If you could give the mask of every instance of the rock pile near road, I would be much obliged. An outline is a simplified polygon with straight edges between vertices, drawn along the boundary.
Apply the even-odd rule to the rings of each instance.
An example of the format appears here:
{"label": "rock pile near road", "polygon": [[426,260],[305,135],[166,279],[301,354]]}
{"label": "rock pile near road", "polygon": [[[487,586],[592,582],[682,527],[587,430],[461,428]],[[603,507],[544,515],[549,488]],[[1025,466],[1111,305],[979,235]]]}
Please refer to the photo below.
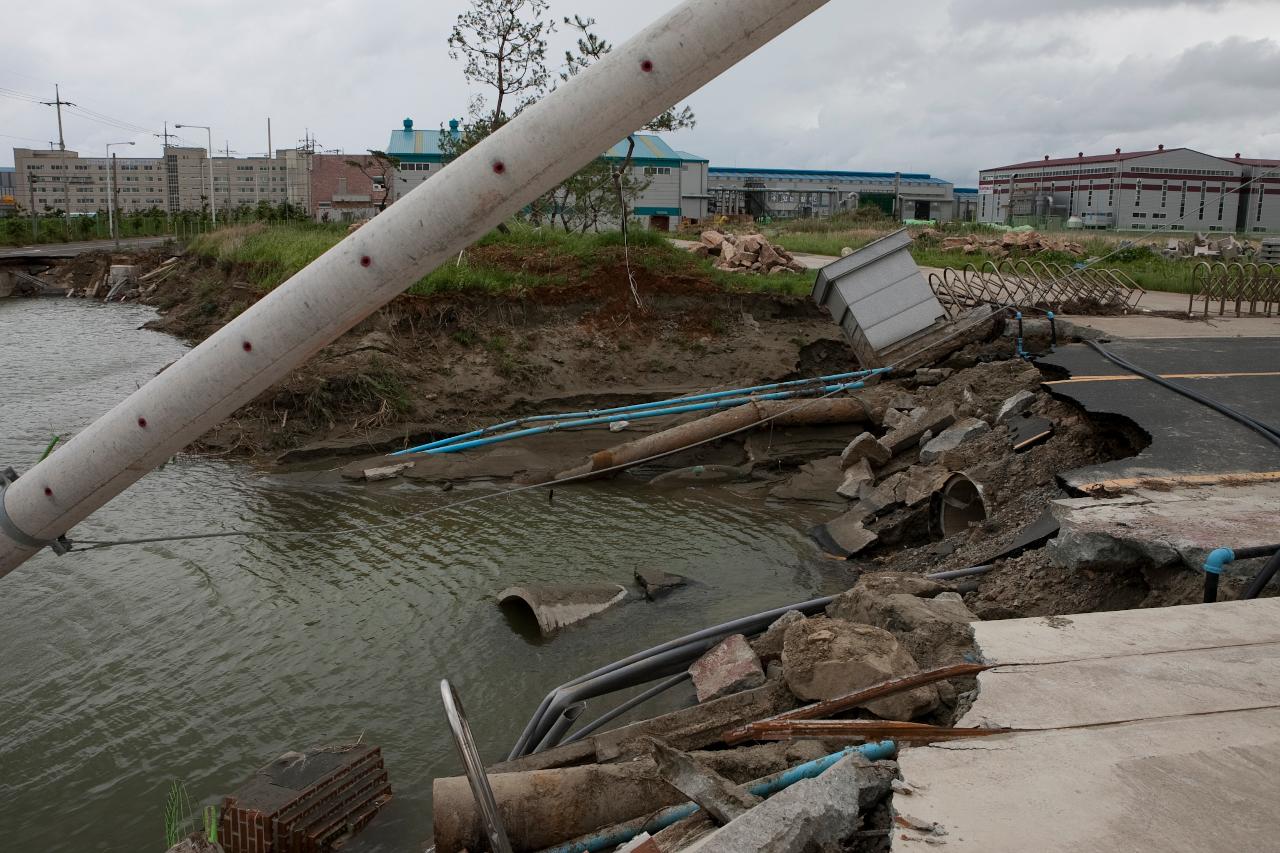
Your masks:
{"label": "rock pile near road", "polygon": [[757,234],[740,235],[711,230],[702,233],[698,244],[689,250],[700,257],[717,257],[716,267],[724,270],[770,274],[789,271],[802,272],[808,268],[801,264],[786,250],[769,242],[763,235]]}

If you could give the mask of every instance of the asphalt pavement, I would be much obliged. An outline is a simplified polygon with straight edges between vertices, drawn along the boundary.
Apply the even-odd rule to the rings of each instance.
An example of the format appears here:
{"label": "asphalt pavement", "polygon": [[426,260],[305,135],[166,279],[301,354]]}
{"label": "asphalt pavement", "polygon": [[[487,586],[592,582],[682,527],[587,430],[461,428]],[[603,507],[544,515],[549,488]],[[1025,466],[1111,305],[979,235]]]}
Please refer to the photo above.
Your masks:
{"label": "asphalt pavement", "polygon": [[[18,247],[0,247],[0,259],[13,258],[69,258],[91,251],[113,251],[116,247],[116,242],[110,239],[67,243],[52,243]],[[119,240],[119,250],[133,250],[159,247],[172,240],[170,236],[127,238]]]}

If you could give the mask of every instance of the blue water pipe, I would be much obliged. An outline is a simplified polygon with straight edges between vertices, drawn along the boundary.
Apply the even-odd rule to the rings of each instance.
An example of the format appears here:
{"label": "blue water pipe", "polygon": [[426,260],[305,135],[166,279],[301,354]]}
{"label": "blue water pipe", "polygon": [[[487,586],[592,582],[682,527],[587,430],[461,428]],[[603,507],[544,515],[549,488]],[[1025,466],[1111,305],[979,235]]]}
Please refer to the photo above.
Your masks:
{"label": "blue water pipe", "polygon": [[528,423],[559,422],[569,419],[590,419],[608,415],[636,413],[675,405],[738,398],[764,391],[814,385],[821,383],[836,383],[851,379],[865,379],[874,375],[887,372],[889,368],[876,369],[828,375],[810,379],[796,380],[680,397],[646,403],[579,412],[537,415],[516,419],[427,443],[391,454],[396,456],[427,452],[473,439],[516,428]]}
{"label": "blue water pipe", "polygon": [[[1204,603],[1213,603],[1217,601],[1219,579],[1226,566],[1234,562],[1238,559],[1242,560],[1270,556],[1280,553],[1280,543],[1236,549],[1228,548],[1218,548],[1211,551],[1206,558],[1203,568],[1205,572]],[[1246,593],[1246,598],[1251,597]]]}
{"label": "blue water pipe", "polygon": [[[865,380],[854,382],[762,394],[754,393],[744,397],[724,397],[724,394],[743,392],[717,392],[713,394],[699,394],[699,397],[715,397],[707,402],[688,402],[695,397],[683,397],[657,403],[642,403],[636,406],[621,406],[617,414],[604,414],[594,415],[589,412],[578,412],[572,415],[539,415],[537,420],[554,420],[544,427],[531,427],[492,435],[493,428],[481,430],[395,452],[391,456],[406,456],[418,453],[452,453],[533,435],[561,430],[615,423],[622,420],[639,420],[685,414],[685,412],[725,409],[751,402],[774,400],[786,400],[808,393],[830,394],[867,387]],[[484,438],[468,438],[468,435],[484,435]],[[882,368],[868,373],[881,373]],[[669,405],[669,403],[684,403],[684,405]],[[512,421],[512,423],[527,423],[527,421]]]}
{"label": "blue water pipe", "polygon": [[1023,319],[1023,315],[1020,310],[1015,313],[1015,317],[1017,322],[1016,356],[1023,359],[1029,358],[1029,354],[1025,351],[1023,343],[1024,336]]}
{"label": "blue water pipe", "polygon": [[[688,802],[663,809],[641,824],[633,821],[575,841],[545,850],[543,853],[593,853],[622,845],[642,832],[654,833],[696,813],[700,808],[694,803]],[[844,758],[855,752],[872,761],[891,759],[896,755],[896,744],[891,739],[848,748],[816,760],[800,765],[747,787],[748,792],[759,797],[768,797],[802,780],[816,777]]]}

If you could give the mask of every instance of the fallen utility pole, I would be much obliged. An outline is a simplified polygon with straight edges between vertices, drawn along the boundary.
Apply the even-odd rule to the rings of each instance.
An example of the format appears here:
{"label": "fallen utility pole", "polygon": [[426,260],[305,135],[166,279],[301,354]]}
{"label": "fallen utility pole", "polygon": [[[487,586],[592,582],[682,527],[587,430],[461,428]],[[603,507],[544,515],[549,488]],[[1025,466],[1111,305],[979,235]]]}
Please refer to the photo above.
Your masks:
{"label": "fallen utility pole", "polygon": [[493,134],[284,283],[0,492],[0,576],[7,574],[240,407],[271,387],[312,355],[535,198],[547,192],[630,133],[823,5],[826,0],[688,0]]}
{"label": "fallen utility pole", "polygon": [[[777,427],[801,425],[864,423],[871,419],[866,405],[856,398],[818,398],[798,401],[776,400],[754,401],[595,453],[582,465],[555,475],[557,480],[588,477],[606,472],[612,472],[707,441],[748,429],[767,420]],[[853,383],[843,387],[850,389],[859,387],[865,383]]]}

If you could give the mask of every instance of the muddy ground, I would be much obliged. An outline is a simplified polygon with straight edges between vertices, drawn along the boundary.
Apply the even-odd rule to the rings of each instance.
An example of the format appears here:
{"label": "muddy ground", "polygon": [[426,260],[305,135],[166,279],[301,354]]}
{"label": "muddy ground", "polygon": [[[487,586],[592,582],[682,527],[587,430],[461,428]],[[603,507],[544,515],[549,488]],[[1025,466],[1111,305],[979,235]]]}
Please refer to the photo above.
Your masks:
{"label": "muddy ground", "polygon": [[[836,326],[805,297],[729,292],[705,279],[635,270],[643,306],[637,306],[625,284],[625,270],[606,264],[585,280],[501,294],[469,291],[397,298],[201,439],[192,451],[240,456],[261,464],[366,456],[346,467],[357,471],[383,453],[521,415],[622,405],[690,393],[858,369]],[[996,322],[928,370],[895,375],[863,394],[881,419],[888,403],[905,392],[921,407],[951,406],[990,421],[1002,401],[1022,389],[1036,392],[1035,413],[1054,424],[1050,439],[1015,454],[1007,428],[999,427],[949,453],[945,466],[982,483],[989,518],[961,534],[942,538],[918,509],[894,509],[873,521],[880,541],[848,560],[857,571],[935,572],[990,562],[1063,491],[1057,473],[1137,453],[1147,440],[1135,424],[1091,415],[1043,390],[1039,371],[1013,356],[1011,330]],[[720,487],[751,500],[808,504],[834,517],[851,504],[832,489],[814,491],[812,478],[792,487],[806,466],[828,463],[864,426],[756,430],[630,473],[627,478],[670,487]],[[1102,575],[1054,569],[1039,549],[999,562],[965,601],[982,618],[1045,615],[1195,601],[1197,580],[1189,574],[1162,576],[1131,569]],[[184,256],[143,287],[140,298],[161,313],[149,326],[197,344],[264,295],[249,267]],[[580,459],[582,454],[670,424],[634,424],[618,437],[603,431],[553,435],[458,458],[434,457],[407,476],[444,485],[476,477],[526,482]],[[167,255],[146,251],[122,257],[103,253],[83,255],[53,269],[48,277],[74,288],[88,288],[112,262],[135,262],[143,273],[159,270]],[[879,470],[879,480],[918,463],[915,448]],[[1032,332],[1025,343],[1031,352],[1049,345]],[[529,258],[494,258],[488,262],[528,265]]]}

